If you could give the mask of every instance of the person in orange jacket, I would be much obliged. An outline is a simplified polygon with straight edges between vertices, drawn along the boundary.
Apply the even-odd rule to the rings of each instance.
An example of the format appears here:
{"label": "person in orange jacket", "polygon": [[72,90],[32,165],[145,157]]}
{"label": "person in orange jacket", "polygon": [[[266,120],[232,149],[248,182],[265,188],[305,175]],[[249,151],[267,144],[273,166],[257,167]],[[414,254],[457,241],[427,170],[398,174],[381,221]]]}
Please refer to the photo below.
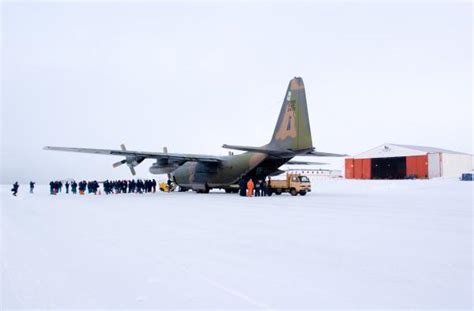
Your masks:
{"label": "person in orange jacket", "polygon": [[252,197],[253,195],[254,184],[252,180],[253,179],[249,179],[249,181],[247,183],[247,195],[248,197]]}

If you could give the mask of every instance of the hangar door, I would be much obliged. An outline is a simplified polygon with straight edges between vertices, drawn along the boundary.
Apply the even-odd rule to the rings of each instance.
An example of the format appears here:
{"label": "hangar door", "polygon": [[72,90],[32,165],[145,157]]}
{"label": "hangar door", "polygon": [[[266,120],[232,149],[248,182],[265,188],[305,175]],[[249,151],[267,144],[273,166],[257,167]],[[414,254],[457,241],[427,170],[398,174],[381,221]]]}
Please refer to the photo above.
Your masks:
{"label": "hangar door", "polygon": [[407,176],[414,176],[417,178],[427,178],[428,176],[428,157],[427,155],[424,155],[420,156],[412,156],[406,157]]}
{"label": "hangar door", "polygon": [[407,174],[407,164],[406,157],[391,157],[389,158],[377,158],[371,159],[371,167],[372,179],[404,179]]}
{"label": "hangar door", "polygon": [[371,179],[371,159],[349,159],[349,158],[345,160],[345,178],[348,179]]}
{"label": "hangar door", "polygon": [[354,159],[348,158],[346,159],[345,160],[345,178],[348,179],[353,179],[354,177]]}

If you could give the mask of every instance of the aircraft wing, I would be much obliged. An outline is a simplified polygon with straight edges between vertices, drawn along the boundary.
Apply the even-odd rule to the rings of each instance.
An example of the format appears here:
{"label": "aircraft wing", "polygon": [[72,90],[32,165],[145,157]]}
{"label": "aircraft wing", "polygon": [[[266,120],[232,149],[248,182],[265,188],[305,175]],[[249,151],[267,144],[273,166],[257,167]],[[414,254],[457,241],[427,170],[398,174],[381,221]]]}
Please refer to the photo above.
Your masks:
{"label": "aircraft wing", "polygon": [[310,151],[310,152],[303,154],[300,155],[303,156],[310,156],[327,157],[345,157],[350,156],[346,154],[328,153],[324,152]]}
{"label": "aircraft wing", "polygon": [[212,163],[219,163],[222,161],[219,157],[206,155],[181,154],[177,153],[144,152],[144,151],[119,150],[107,149],[80,148],[68,147],[61,147],[47,146],[43,148],[46,150],[62,151],[95,154],[113,155],[120,156],[139,158],[143,160],[147,158],[158,159],[167,159],[173,162],[183,162],[190,161]]}

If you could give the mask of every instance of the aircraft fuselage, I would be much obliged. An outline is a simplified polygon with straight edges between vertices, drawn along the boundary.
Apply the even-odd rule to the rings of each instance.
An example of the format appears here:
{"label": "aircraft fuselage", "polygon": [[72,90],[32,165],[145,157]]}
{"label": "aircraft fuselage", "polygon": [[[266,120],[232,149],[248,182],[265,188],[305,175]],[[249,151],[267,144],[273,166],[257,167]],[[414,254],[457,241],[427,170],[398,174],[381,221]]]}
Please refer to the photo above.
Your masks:
{"label": "aircraft fuselage", "polygon": [[196,162],[188,162],[180,166],[171,173],[176,183],[182,187],[193,189],[205,190],[211,188],[225,188],[237,183],[242,177],[249,178],[256,178],[261,179],[276,172],[280,166],[290,160],[291,158],[280,159],[272,157],[263,153],[247,152],[242,154],[222,157],[222,162],[218,164],[211,164]]}

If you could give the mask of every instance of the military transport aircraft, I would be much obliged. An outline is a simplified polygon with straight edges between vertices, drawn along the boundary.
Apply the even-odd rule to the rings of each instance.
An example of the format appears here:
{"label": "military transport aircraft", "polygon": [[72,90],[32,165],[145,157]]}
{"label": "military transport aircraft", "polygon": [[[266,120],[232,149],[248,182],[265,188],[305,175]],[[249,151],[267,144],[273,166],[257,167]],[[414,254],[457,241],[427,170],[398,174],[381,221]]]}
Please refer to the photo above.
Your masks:
{"label": "military transport aircraft", "polygon": [[116,167],[125,164],[130,168],[132,174],[135,175],[135,167],[146,159],[153,159],[157,160],[148,170],[153,174],[166,174],[183,189],[191,189],[201,193],[206,193],[213,188],[220,188],[230,192],[236,189],[232,186],[237,184],[241,178],[255,178],[262,179],[268,176],[278,175],[284,171],[278,169],[284,164],[316,164],[299,161],[289,161],[296,156],[346,156],[341,154],[316,152],[312,142],[305,90],[302,78],[296,77],[289,82],[280,113],[271,141],[266,145],[259,147],[228,145],[223,145],[224,148],[246,152],[236,155],[220,156],[168,153],[166,149],[162,152],[147,152],[126,150],[125,146],[121,144],[121,150],[61,147],[48,146],[43,149],[52,150],[123,156],[126,158],[112,165]]}

